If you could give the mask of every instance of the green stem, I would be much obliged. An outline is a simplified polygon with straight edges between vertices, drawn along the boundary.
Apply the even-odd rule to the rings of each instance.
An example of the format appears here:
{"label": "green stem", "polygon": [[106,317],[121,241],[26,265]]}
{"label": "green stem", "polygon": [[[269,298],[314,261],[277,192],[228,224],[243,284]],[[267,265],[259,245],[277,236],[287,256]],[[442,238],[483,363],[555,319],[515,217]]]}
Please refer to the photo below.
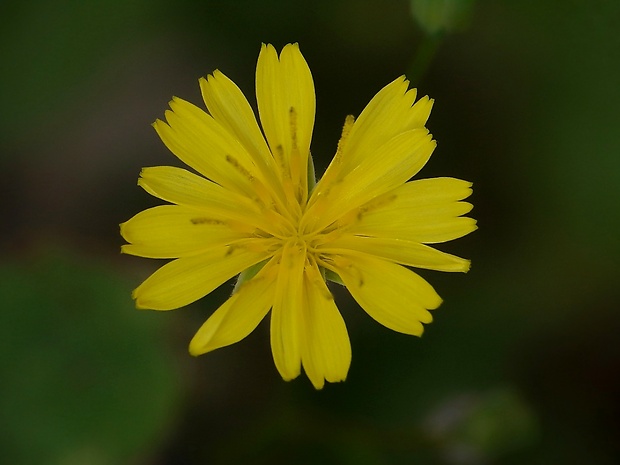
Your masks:
{"label": "green stem", "polygon": [[414,86],[418,85],[428,70],[432,61],[438,50],[440,45],[444,38],[444,34],[439,33],[431,35],[425,35],[418,47],[415,55],[408,72],[407,77]]}

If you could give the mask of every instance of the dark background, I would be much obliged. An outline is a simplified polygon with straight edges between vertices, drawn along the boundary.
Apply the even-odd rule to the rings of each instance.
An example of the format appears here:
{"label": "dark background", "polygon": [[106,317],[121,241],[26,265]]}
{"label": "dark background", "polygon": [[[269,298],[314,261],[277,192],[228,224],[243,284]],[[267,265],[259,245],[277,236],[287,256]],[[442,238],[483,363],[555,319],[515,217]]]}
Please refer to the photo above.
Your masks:
{"label": "dark background", "polygon": [[[576,1],[414,1],[416,18],[405,0],[280,1],[90,1],[34,0],[0,5],[0,347],[0,455],[6,463],[63,465],[317,464],[616,464],[620,458],[619,346],[620,172],[620,3],[613,0]],[[194,359],[187,354],[187,345],[197,328],[231,291],[229,284],[197,303],[175,312],[136,311],[129,293],[160,264],[156,261],[120,255],[119,223],[157,202],[135,186],[141,166],[179,164],[150,127],[174,94],[201,105],[198,78],[218,68],[240,85],[254,106],[254,72],[261,41],[280,47],[298,41],[313,73],[317,94],[317,115],[312,150],[320,174],[333,155],[345,115],[358,113],[381,87],[405,72],[420,92],[436,99],[428,126],[439,145],[421,177],[451,176],[474,181],[473,213],[481,229],[441,248],[473,260],[468,275],[422,272],[445,300],[422,339],[394,333],[373,322],[342,290],[334,289],[353,341],[353,362],[347,381],[316,392],[304,376],[290,383],[281,380],[272,362],[266,323],[240,344]],[[444,5],[465,11],[439,32],[423,12]]]}

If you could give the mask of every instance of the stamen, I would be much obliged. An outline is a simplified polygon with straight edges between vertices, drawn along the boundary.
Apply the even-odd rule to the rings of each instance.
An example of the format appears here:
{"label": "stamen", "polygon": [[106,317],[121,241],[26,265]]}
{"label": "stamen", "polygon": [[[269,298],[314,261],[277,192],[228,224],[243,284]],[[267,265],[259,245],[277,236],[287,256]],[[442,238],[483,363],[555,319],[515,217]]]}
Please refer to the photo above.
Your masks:
{"label": "stamen", "polygon": [[282,172],[283,176],[287,177],[289,174],[286,169],[286,164],[284,156],[284,150],[282,145],[278,144],[275,148],[274,153],[273,153],[277,163],[280,168],[281,174]]}
{"label": "stamen", "polygon": [[253,236],[257,233],[257,229],[256,225],[249,221],[242,221],[230,219],[226,220],[204,217],[190,218],[190,222],[195,225],[222,226],[229,228],[232,231]]}
{"label": "stamen", "polygon": [[232,156],[228,154],[226,156],[226,161],[232,165],[239,172],[250,181],[254,181],[254,176],[244,167],[239,163],[237,159]]}
{"label": "stamen", "polygon": [[228,224],[224,221],[212,218],[200,217],[196,218],[192,218],[191,217],[190,222],[195,225],[202,225],[206,224],[211,225],[224,225]]}
{"label": "stamen", "polygon": [[291,135],[292,147],[293,149],[297,149],[297,113],[294,107],[290,107],[289,111],[289,115]]}
{"label": "stamen", "polygon": [[359,207],[357,216],[358,220],[361,220],[362,216],[367,213],[374,211],[391,203],[397,198],[397,194],[390,194],[388,195],[384,195],[376,198]]}
{"label": "stamen", "polygon": [[273,248],[273,245],[279,241],[272,239],[245,238],[237,240],[231,242],[226,245],[227,249],[225,254],[225,258],[231,255],[236,251],[242,249],[248,251],[261,253],[262,252],[266,252]]}
{"label": "stamen", "polygon": [[347,115],[343,127],[340,139],[337,146],[337,150],[333,161],[339,164],[342,162],[342,154],[348,137],[355,120],[354,115]]}
{"label": "stamen", "polygon": [[[253,191],[258,195],[251,198],[252,200],[258,204],[261,209],[270,208],[273,204],[272,193],[264,183],[241,164],[239,162],[236,158],[228,154],[226,156],[226,161],[232,165],[239,173],[251,182]],[[273,194],[274,197],[277,194]]]}
{"label": "stamen", "polygon": [[339,219],[337,223],[337,227],[343,229],[347,228],[361,221],[366,214],[370,212],[375,211],[395,201],[398,195],[394,194],[388,194],[376,198],[359,207],[348,212]]}
{"label": "stamen", "polygon": [[302,170],[301,155],[298,148],[297,141],[297,113],[294,107],[290,107],[289,112],[289,117],[291,136],[291,150],[289,164],[290,162],[290,176],[296,187],[294,194],[298,202],[302,204],[307,188],[307,181],[305,173],[302,174]]}
{"label": "stamen", "polygon": [[[300,205],[302,196],[299,192],[298,186],[300,181],[299,177],[300,173],[299,167],[300,161],[299,153],[296,147],[296,111],[291,107],[289,114],[291,118],[291,128],[295,130],[292,133],[294,149],[291,155],[292,158],[287,161],[283,147],[280,143],[275,147],[274,156],[280,168],[282,175],[282,185],[285,198],[284,200],[286,209],[292,217],[294,221],[297,221],[301,214],[301,209]],[[294,166],[289,166],[290,162]]]}
{"label": "stamen", "polygon": [[264,183],[257,178],[253,178],[252,181],[253,190],[258,195],[252,196],[252,200],[259,206],[260,210],[264,210],[266,208],[273,208],[273,201],[272,197],[271,192]]}
{"label": "stamen", "polygon": [[[343,159],[342,157],[344,149],[355,120],[354,115],[348,115],[345,119],[341,135],[334,158],[328,167],[324,175],[316,186],[315,193],[311,201],[312,206],[321,201],[325,202],[326,197],[330,194],[332,189],[341,182],[343,178],[341,174]],[[321,210],[325,210],[324,206]]]}

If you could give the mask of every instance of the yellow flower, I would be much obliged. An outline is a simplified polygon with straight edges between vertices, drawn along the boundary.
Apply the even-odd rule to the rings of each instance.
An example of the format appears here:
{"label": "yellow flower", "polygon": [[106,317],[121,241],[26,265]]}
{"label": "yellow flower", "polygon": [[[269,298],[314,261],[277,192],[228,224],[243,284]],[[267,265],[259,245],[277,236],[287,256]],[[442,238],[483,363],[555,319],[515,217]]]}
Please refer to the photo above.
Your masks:
{"label": "yellow flower", "polygon": [[263,45],[257,63],[256,90],[262,133],[250,105],[238,87],[219,70],[199,82],[208,113],[175,96],[165,114],[166,122],[158,120],[153,124],[162,141],[177,157],[200,175],[175,167],[143,168],[138,184],[149,193],[171,204],[147,209],[121,225],[125,253],[152,258],[174,259],[157,270],[133,292],[137,307],[159,310],[175,309],[194,302],[237,275],[242,274],[233,294],[201,327],[190,343],[189,352],[196,356],[239,341],[248,335],[271,310],[270,331],[273,356],[278,371],[286,381],[298,377],[302,366],[315,388],[345,379],[351,362],[351,348],[345,324],[326,284],[327,279],[344,284],[361,307],[379,323],[401,333],[420,335],[441,301],[434,288],[407,267],[467,272],[469,261],[426,246],[460,237],[476,229],[475,220],[462,216],[473,207],[462,200],[471,194],[471,183],[449,177],[408,181],[425,165],[436,145],[425,126],[433,103],[427,96],[415,102],[416,92],[402,76],[383,88],[369,103],[357,120],[347,116],[334,159],[316,186],[310,149],[315,113],[315,95],[312,76],[297,44],[288,44],[279,56],[272,45]]}

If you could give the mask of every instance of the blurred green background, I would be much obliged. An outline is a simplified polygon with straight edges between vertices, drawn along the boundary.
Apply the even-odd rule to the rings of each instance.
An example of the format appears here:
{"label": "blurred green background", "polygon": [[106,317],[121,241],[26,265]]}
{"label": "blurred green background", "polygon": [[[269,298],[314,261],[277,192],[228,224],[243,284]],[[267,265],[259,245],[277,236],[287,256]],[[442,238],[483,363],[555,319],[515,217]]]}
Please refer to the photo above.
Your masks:
{"label": "blurred green background", "polygon": [[[64,465],[331,464],[615,464],[620,462],[620,326],[618,277],[620,253],[620,2],[613,0],[578,1],[356,0],[306,1],[109,0],[95,1],[33,0],[29,2],[5,1],[0,7],[0,152],[1,188],[0,339],[0,453],[3,463]],[[201,103],[197,79],[218,67],[236,82],[253,103],[254,72],[261,41],[280,47],[297,40],[313,72],[317,94],[317,118],[312,149],[320,173],[333,155],[345,115],[358,114],[379,88],[405,72],[420,92],[437,100],[428,125],[439,145],[421,177],[452,176],[474,181],[473,214],[481,229],[441,249],[473,259],[469,275],[423,272],[445,300],[422,339],[396,334],[373,322],[341,289],[334,289],[352,338],[353,362],[347,382],[315,391],[305,377],[283,383],[272,364],[266,323],[240,344],[194,359],[186,353],[192,334],[232,290],[228,285],[186,309],[164,313],[135,311],[129,292],[160,264],[155,261],[120,255],[119,223],[157,202],[135,186],[141,166],[178,164],[149,125],[162,115],[172,94]]]}

